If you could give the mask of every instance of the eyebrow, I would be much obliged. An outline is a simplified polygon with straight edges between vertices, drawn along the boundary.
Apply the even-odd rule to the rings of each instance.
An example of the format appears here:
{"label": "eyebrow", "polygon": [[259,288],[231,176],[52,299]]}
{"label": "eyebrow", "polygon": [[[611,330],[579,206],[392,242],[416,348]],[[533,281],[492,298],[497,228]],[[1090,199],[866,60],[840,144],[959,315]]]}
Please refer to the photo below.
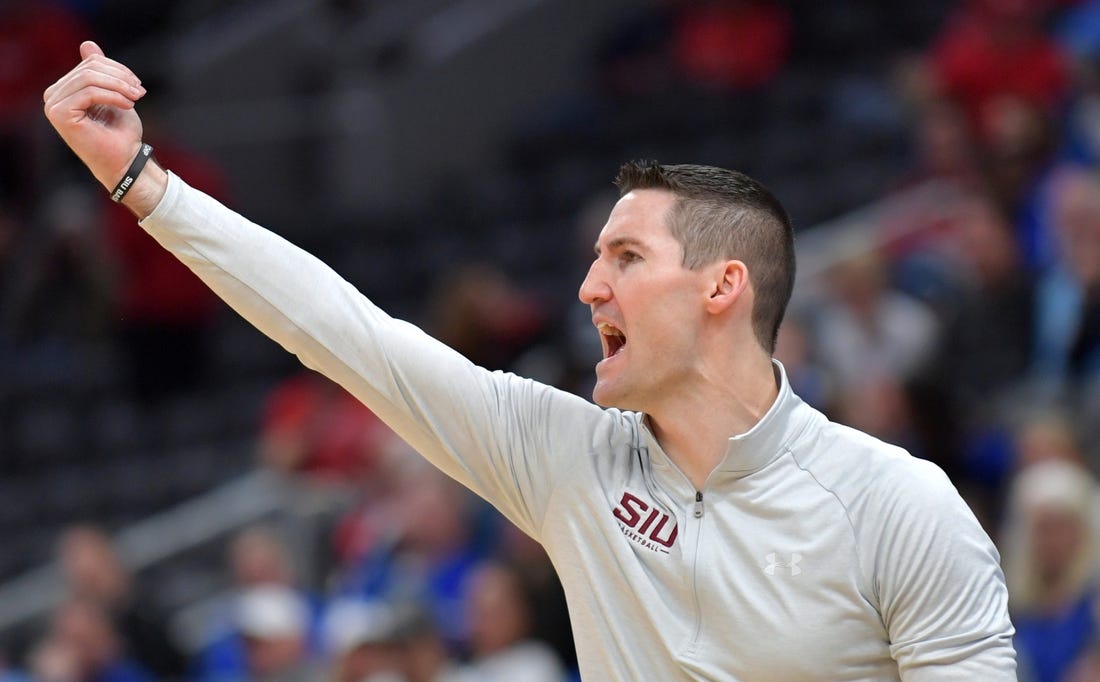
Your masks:
{"label": "eyebrow", "polygon": [[[631,246],[639,248],[644,248],[644,243],[636,238],[625,236],[613,238],[608,244],[609,250],[613,251],[618,250],[624,247]],[[594,246],[594,251],[597,256],[601,255],[602,250],[598,242]]]}

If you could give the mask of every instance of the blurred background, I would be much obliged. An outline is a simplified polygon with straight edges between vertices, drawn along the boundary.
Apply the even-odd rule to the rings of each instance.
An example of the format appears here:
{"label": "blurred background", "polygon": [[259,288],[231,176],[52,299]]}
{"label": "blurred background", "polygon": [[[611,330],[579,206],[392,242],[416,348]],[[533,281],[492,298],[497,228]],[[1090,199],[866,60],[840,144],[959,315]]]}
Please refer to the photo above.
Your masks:
{"label": "blurred background", "polygon": [[191,183],[319,256],[391,313],[414,321],[484,366],[531,376],[587,397],[600,343],[575,293],[615,195],[610,179],[627,158],[710,164],[743,170],[766,183],[789,209],[798,233],[800,281],[777,351],[799,395],[835,419],[870,432],[943,466],[1002,551],[1024,680],[1100,680],[1097,598],[1100,431],[1100,0],[788,0],[177,0],[0,0],[0,681],[265,680],[415,681],[576,679],[575,656],[560,586],[542,550],[481,502],[428,467],[362,406],[243,323],[115,207],[49,128],[41,112],[41,91],[76,63],[78,43],[90,37],[137,72],[150,92],[138,107],[159,160]]}

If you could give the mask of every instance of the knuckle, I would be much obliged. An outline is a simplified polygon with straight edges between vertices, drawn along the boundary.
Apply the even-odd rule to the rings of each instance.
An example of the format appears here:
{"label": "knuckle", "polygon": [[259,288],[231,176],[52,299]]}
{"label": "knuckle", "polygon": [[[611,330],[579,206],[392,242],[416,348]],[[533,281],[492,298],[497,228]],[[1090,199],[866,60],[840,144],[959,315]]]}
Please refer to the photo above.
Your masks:
{"label": "knuckle", "polygon": [[101,75],[93,71],[89,71],[82,74],[80,78],[79,85],[82,87],[91,87],[101,84]]}

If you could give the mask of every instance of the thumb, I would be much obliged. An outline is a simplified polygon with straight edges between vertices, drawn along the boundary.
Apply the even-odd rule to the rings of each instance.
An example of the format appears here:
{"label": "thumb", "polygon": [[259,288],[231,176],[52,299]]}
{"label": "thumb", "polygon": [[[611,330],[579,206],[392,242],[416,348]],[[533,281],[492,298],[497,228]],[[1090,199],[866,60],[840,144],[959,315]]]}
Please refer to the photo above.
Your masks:
{"label": "thumb", "polygon": [[95,55],[104,56],[103,50],[94,42],[89,40],[81,43],[80,48],[80,55],[83,60]]}

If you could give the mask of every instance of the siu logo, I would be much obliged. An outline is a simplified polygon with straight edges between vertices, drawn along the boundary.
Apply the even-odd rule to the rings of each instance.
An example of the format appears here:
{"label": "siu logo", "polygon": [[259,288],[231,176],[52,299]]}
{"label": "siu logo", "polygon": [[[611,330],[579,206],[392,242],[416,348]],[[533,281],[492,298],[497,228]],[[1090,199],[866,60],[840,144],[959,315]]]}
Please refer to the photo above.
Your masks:
{"label": "siu logo", "polygon": [[624,492],[619,503],[612,512],[614,517],[618,520],[620,528],[624,535],[634,542],[652,551],[668,554],[676,539],[678,532],[676,522],[666,513],[629,492]]}

